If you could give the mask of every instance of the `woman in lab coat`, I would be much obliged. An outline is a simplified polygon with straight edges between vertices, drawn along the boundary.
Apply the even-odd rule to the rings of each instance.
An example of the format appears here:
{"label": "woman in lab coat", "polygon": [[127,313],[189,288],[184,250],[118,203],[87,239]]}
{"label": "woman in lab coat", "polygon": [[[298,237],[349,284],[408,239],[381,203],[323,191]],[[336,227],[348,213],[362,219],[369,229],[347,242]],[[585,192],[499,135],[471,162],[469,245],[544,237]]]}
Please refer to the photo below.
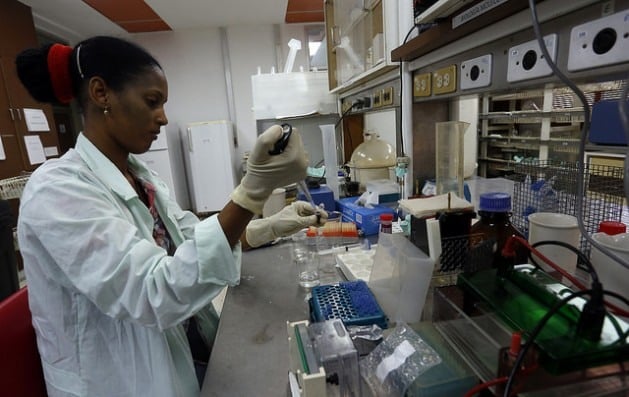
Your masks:
{"label": "woman in lab coat", "polygon": [[282,133],[278,125],[265,131],[256,142],[247,165],[248,172],[221,212],[202,221],[190,212],[182,210],[169,196],[165,184],[133,155],[147,151],[167,119],[164,108],[168,95],[167,81],[157,60],[135,44],[112,37],[93,37],[72,48],[58,44],[23,51],[16,60],[19,78],[34,98],[45,103],[68,103],[75,97],[84,114],[84,130],[77,139],[76,147],[58,159],[47,161],[33,173],[22,195],[17,233],[29,289],[29,300],[49,396],[199,396],[199,386],[183,322],[197,313],[203,313],[223,287],[239,284],[242,246],[256,246],[318,222],[309,205],[299,202],[266,219],[250,221],[258,213],[273,189],[304,178],[307,162],[299,133],[293,133],[284,152],[273,156],[268,153]]}

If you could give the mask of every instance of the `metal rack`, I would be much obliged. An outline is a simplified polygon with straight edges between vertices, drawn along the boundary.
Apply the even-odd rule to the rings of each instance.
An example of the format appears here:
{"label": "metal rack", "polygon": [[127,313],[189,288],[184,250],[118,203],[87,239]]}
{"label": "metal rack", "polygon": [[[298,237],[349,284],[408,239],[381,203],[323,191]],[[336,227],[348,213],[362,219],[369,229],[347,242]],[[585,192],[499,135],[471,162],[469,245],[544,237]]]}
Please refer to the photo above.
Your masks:
{"label": "metal rack", "polygon": [[31,174],[28,174],[0,180],[0,199],[6,200],[20,198],[23,190]]}
{"label": "metal rack", "polygon": [[[618,167],[605,165],[583,164],[550,160],[525,162],[514,165],[514,173],[508,177],[515,181],[514,190],[512,223],[527,236],[528,234],[528,215],[535,212],[556,212],[575,216],[582,219],[585,227],[589,234],[596,233],[600,222],[606,220],[621,221],[622,217],[624,197],[623,183],[624,171],[622,167]],[[578,178],[582,178],[585,192],[584,196],[579,195],[577,191],[577,184]],[[585,253],[590,253],[586,238],[582,236],[580,249]],[[582,213],[577,213],[577,200],[582,200]]]}

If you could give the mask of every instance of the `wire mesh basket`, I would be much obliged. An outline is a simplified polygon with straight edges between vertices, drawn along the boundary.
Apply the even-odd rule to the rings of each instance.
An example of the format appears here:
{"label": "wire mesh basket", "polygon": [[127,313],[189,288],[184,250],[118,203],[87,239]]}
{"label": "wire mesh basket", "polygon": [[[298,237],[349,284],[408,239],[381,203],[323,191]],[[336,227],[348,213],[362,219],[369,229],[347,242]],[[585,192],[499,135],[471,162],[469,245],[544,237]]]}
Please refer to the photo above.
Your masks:
{"label": "wire mesh basket", "polygon": [[[535,212],[552,212],[572,215],[582,219],[585,228],[590,235],[597,232],[599,223],[606,220],[621,221],[625,196],[623,187],[624,171],[622,167],[596,164],[583,164],[550,160],[516,163],[514,173],[508,177],[514,181],[513,213],[511,223],[528,237],[528,215]],[[589,255],[589,247],[586,238],[582,236],[580,250]],[[578,193],[578,183],[580,177],[583,182],[584,192],[583,196]],[[578,200],[581,200],[581,212],[578,207]]]}
{"label": "wire mesh basket", "polygon": [[0,199],[6,200],[20,198],[30,175],[30,174],[0,180]]}

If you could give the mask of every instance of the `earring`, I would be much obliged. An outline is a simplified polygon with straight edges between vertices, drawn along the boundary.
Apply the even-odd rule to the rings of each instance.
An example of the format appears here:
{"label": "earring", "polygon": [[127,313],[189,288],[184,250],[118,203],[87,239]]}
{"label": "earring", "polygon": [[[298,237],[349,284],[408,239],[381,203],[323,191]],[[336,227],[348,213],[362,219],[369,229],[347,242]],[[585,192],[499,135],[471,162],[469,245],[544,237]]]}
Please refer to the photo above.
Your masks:
{"label": "earring", "polygon": [[109,107],[105,107],[103,110],[103,114],[106,116],[110,115],[109,114]]}

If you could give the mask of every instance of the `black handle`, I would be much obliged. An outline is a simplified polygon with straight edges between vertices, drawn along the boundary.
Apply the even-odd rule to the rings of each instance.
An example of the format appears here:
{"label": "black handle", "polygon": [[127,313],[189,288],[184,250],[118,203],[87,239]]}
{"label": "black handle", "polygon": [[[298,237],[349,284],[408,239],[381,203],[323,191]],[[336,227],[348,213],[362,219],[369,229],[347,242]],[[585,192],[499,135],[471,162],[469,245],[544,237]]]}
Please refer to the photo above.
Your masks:
{"label": "black handle", "polygon": [[281,125],[283,131],[282,135],[274,145],[273,149],[269,150],[269,155],[278,155],[284,151],[288,143],[289,138],[292,133],[292,125],[285,123]]}

